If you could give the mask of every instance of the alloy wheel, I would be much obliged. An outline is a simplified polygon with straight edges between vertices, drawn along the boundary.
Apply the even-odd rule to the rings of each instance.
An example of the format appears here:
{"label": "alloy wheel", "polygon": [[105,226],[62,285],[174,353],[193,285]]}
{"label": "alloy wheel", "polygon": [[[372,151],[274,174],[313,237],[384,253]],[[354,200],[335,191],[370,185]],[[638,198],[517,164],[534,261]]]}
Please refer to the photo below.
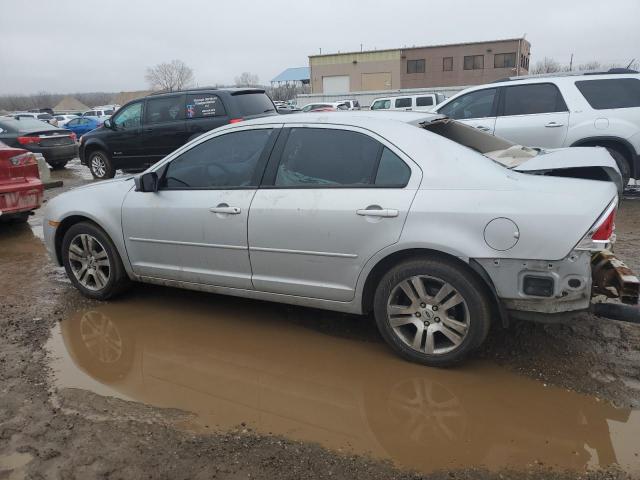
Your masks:
{"label": "alloy wheel", "polygon": [[94,155],[91,159],[91,168],[96,177],[101,178],[105,176],[107,168],[104,160],[101,155]]}
{"label": "alloy wheel", "polygon": [[431,355],[440,355],[451,351],[460,346],[468,333],[470,322],[469,310],[466,302],[462,295],[449,283],[439,278],[423,275],[418,275],[406,279],[397,284],[391,291],[387,304],[387,319],[395,334],[401,341],[414,350]]}
{"label": "alloy wheel", "polygon": [[111,272],[111,265],[105,248],[94,236],[82,233],[75,236],[69,244],[68,256],[71,269],[76,279],[81,285],[89,290],[95,291],[103,289],[107,284],[109,280]]}

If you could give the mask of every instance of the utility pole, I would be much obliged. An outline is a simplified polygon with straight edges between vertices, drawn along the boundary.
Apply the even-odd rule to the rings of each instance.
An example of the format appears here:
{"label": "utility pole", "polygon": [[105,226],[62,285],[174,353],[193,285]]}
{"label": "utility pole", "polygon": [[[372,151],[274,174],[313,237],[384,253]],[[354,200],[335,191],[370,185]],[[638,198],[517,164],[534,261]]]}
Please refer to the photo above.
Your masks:
{"label": "utility pole", "polygon": [[361,48],[361,53],[363,50],[363,45],[361,42],[360,46]]}
{"label": "utility pole", "polygon": [[569,71],[572,71],[573,59],[574,55],[572,52],[570,59]]}

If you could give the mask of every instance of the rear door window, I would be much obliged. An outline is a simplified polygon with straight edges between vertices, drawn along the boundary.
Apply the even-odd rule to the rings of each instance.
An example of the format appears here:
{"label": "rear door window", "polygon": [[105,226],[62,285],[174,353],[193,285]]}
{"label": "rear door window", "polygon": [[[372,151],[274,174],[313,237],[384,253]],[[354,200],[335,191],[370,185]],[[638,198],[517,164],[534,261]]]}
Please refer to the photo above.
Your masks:
{"label": "rear door window", "polygon": [[187,95],[186,108],[186,119],[199,118],[204,118],[226,116],[226,110],[222,101],[217,95],[209,94],[197,94]]}
{"label": "rear door window", "polygon": [[150,124],[172,122],[178,121],[184,119],[184,95],[179,95],[175,96],[156,98],[151,98],[147,100],[145,111],[145,124]]}
{"label": "rear door window", "polygon": [[429,96],[424,96],[426,97],[417,97],[416,100],[416,104],[418,107],[425,106],[430,106],[434,105],[433,98]]}
{"label": "rear door window", "polygon": [[640,107],[640,79],[630,78],[617,78],[615,79],[605,79],[576,81],[576,86],[592,108],[600,110],[601,109],[627,108]]}
{"label": "rear door window", "polygon": [[394,187],[402,188],[406,186],[410,178],[411,171],[404,161],[399,158],[396,154],[386,147],[384,147],[378,168],[375,180],[375,186]]}
{"label": "rear door window", "polygon": [[497,88],[490,88],[488,89],[478,90],[461,96],[453,100],[439,109],[439,113],[454,119],[465,119],[482,118],[494,116],[494,102],[496,98]]}
{"label": "rear door window", "polygon": [[542,84],[528,84],[505,87],[503,116],[536,114],[567,111],[567,107],[558,88],[554,84],[548,83]]}
{"label": "rear door window", "polygon": [[275,180],[275,186],[294,188],[299,187],[320,187],[363,186],[373,183],[382,145],[377,141],[364,134],[346,130],[315,128],[292,128],[282,153]]}
{"label": "rear door window", "polygon": [[237,103],[240,113],[243,116],[261,115],[260,114],[275,112],[275,106],[269,97],[264,92],[257,92],[255,93],[244,93],[232,95],[233,100]]}
{"label": "rear door window", "polygon": [[407,108],[412,106],[412,99],[410,98],[399,98],[395,100],[395,108]]}

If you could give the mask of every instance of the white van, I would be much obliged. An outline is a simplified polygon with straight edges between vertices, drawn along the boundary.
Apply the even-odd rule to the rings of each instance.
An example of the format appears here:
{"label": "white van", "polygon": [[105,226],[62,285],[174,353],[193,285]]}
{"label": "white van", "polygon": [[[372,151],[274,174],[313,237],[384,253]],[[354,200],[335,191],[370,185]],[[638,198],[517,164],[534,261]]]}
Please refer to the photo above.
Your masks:
{"label": "white van", "polygon": [[442,94],[438,93],[426,93],[428,94],[407,95],[403,96],[378,98],[373,101],[370,108],[372,110],[395,110],[418,111],[429,111],[435,107],[438,104],[444,101],[446,97]]}

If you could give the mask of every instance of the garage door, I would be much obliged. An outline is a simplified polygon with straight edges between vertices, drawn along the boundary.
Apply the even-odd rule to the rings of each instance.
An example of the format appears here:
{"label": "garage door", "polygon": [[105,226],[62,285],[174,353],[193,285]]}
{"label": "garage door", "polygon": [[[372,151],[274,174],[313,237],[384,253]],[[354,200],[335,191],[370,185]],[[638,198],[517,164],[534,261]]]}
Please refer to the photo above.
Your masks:
{"label": "garage door", "polygon": [[391,72],[381,72],[377,73],[363,73],[361,76],[362,91],[381,90],[386,90],[392,88],[391,76]]}
{"label": "garage door", "polygon": [[323,94],[337,94],[346,93],[350,92],[350,80],[348,75],[343,76],[327,76],[323,77]]}

